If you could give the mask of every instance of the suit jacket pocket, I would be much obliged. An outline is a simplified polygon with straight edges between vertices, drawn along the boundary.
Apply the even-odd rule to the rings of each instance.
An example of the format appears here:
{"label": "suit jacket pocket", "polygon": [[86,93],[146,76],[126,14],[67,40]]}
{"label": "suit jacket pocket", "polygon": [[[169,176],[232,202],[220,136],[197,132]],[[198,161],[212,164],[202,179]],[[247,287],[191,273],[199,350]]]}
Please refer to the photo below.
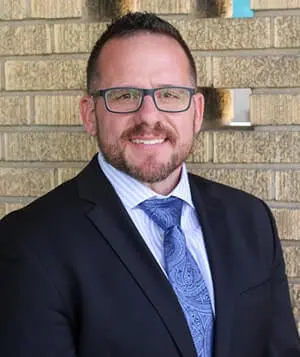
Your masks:
{"label": "suit jacket pocket", "polygon": [[239,294],[235,303],[234,310],[232,336],[232,343],[231,347],[233,356],[255,356],[259,357],[264,355],[266,344],[270,330],[271,324],[271,279],[267,279],[256,284],[250,286]]}
{"label": "suit jacket pocket", "polygon": [[242,290],[239,295],[240,295],[240,297],[246,296],[250,296],[260,294],[267,294],[268,292],[270,293],[271,284],[271,280],[272,279],[269,278],[265,279],[256,283],[251,284],[250,286]]}

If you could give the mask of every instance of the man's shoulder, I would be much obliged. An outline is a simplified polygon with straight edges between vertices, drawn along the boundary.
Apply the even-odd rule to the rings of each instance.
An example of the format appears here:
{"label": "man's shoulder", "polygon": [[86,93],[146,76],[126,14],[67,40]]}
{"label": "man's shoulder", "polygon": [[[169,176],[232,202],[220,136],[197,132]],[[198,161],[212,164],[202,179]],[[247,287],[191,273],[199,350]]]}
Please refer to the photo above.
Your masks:
{"label": "man's shoulder", "polygon": [[0,222],[0,229],[4,225],[16,222],[28,222],[35,221],[37,226],[38,221],[42,221],[45,223],[53,221],[55,219],[59,220],[73,215],[74,211],[79,205],[80,200],[79,185],[78,185],[82,177],[85,177],[85,185],[88,180],[88,175],[91,175],[91,170],[94,171],[95,160],[93,159],[89,164],[78,173],[78,175],[66,181],[33,201],[24,207],[5,216]]}
{"label": "man's shoulder", "polygon": [[209,197],[215,199],[219,201],[223,201],[226,206],[255,205],[264,206],[265,208],[266,205],[262,199],[252,194],[241,189],[237,188],[212,180],[203,177],[195,174],[189,173],[189,179],[192,187],[196,187],[202,197]]}
{"label": "man's shoulder", "polygon": [[3,227],[16,225],[21,229],[33,222],[37,226],[43,223],[51,222],[57,218],[62,216],[67,216],[69,210],[74,209],[74,204],[78,199],[77,189],[75,179],[70,180],[61,184],[52,190],[38,198],[22,208],[10,213],[0,221],[0,231]]}
{"label": "man's shoulder", "polygon": [[226,218],[226,222],[231,226],[231,230],[236,230],[240,232],[244,232],[245,239],[238,242],[242,242],[249,239],[254,243],[253,236],[259,237],[261,244],[265,244],[266,249],[272,246],[274,237],[276,236],[276,224],[271,210],[263,200],[253,195],[242,190],[195,175],[190,175],[191,188],[194,189],[195,194],[193,198],[198,209],[207,209],[211,216],[213,224],[221,217]]}

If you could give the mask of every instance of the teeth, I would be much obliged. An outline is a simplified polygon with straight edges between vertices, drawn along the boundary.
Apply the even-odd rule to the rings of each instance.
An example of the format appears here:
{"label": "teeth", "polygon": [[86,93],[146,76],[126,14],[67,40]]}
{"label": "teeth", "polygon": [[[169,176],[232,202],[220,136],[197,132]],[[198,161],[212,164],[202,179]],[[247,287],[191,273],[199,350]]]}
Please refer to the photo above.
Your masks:
{"label": "teeth", "polygon": [[133,143],[138,144],[152,145],[156,144],[160,144],[164,142],[164,139],[160,139],[146,140],[134,139],[136,140],[132,140]]}

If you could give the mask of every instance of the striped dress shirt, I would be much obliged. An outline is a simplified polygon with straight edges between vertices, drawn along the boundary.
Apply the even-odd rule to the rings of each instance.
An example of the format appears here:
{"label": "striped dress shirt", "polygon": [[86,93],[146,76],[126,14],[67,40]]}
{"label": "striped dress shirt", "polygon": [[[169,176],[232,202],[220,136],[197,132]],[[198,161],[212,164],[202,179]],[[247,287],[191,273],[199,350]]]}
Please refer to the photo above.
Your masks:
{"label": "striped dress shirt", "polygon": [[165,198],[170,196],[174,196],[184,201],[183,206],[181,220],[181,227],[185,235],[187,246],[197,263],[205,281],[208,290],[212,305],[213,311],[215,311],[213,283],[201,227],[197,217],[194,205],[192,200],[189,182],[185,164],[183,164],[180,181],[171,193],[167,196],[160,195],[153,191],[148,187],[125,173],[118,170],[108,163],[99,152],[98,155],[98,161],[101,168],[105,175],[112,185],[136,227],[164,273],[166,274],[165,269],[163,245],[163,237],[164,233],[160,227],[150,219],[146,213],[137,206],[142,202],[151,198]]}

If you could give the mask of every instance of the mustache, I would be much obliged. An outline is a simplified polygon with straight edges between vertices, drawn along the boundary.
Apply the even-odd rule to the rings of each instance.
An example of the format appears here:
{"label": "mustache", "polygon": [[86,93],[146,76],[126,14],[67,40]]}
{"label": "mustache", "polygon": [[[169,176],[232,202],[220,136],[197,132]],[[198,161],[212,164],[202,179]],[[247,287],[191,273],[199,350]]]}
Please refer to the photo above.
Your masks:
{"label": "mustache", "polygon": [[137,136],[151,135],[156,136],[164,136],[171,141],[172,141],[176,140],[176,136],[173,131],[172,131],[168,128],[165,127],[159,122],[152,127],[145,123],[138,124],[125,130],[121,137],[125,140],[130,140],[132,137]]}

